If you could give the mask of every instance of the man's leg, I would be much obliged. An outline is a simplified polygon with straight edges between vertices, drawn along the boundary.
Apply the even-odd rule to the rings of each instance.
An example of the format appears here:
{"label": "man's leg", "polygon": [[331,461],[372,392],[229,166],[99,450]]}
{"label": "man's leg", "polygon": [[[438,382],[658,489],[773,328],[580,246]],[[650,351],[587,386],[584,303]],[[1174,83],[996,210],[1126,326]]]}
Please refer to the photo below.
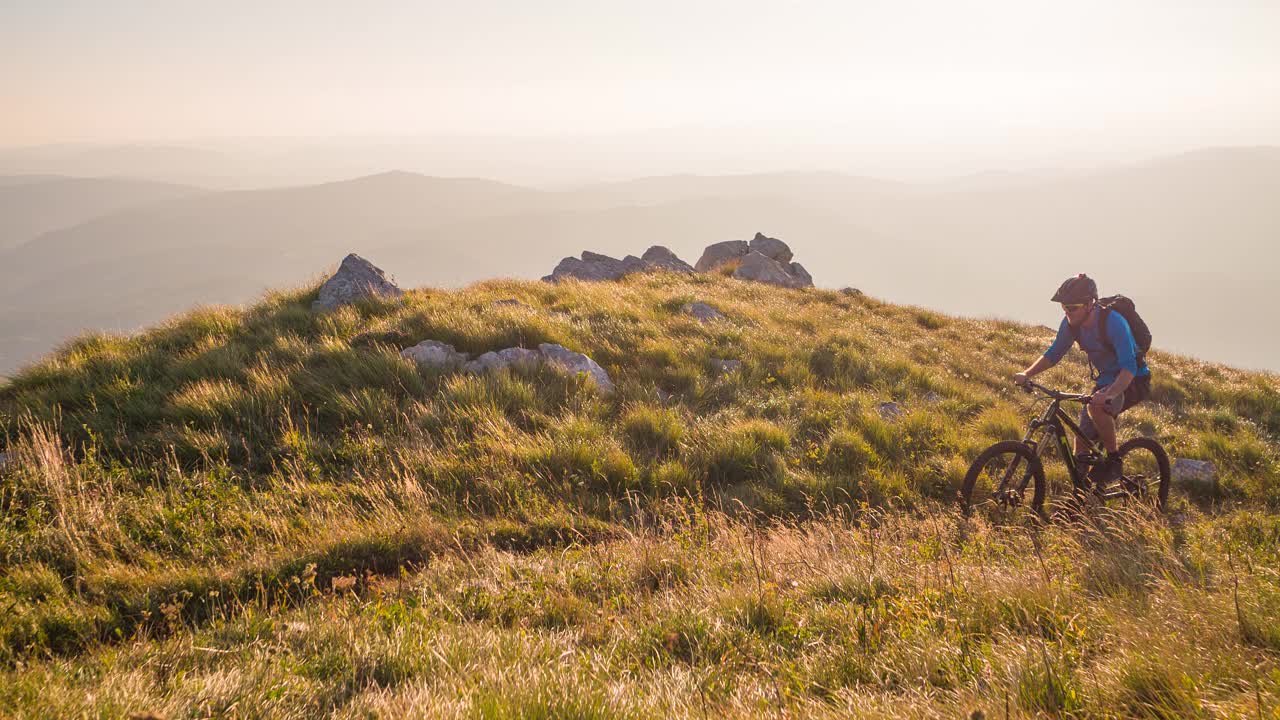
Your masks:
{"label": "man's leg", "polygon": [[1125,409],[1125,398],[1122,394],[1103,406],[1088,405],[1088,414],[1096,433],[1106,452],[1106,461],[1094,468],[1088,475],[1095,484],[1095,492],[1101,492],[1104,485],[1118,479],[1122,473],[1120,460],[1116,456],[1118,448],[1116,436],[1116,416]]}
{"label": "man's leg", "polygon": [[1116,427],[1115,419],[1106,407],[1090,405],[1088,409],[1090,417],[1101,441],[1108,455],[1115,454],[1117,450]]}

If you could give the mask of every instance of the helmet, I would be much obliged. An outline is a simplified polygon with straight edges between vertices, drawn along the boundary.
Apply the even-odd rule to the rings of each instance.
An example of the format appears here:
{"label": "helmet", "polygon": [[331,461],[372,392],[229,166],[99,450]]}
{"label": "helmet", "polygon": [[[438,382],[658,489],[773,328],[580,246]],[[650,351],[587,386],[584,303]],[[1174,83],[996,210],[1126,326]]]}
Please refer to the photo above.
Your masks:
{"label": "helmet", "polygon": [[1051,299],[1054,302],[1073,304],[1084,303],[1097,299],[1098,295],[1096,282],[1085,274],[1081,273],[1064,281]]}

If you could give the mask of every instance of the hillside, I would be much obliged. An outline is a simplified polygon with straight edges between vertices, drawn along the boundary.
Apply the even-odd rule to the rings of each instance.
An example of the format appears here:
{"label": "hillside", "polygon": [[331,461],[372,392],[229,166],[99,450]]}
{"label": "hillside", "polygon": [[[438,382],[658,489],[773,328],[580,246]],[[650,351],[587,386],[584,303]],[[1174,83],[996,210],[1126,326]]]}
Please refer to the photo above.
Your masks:
{"label": "hillside", "polygon": [[[0,468],[0,646],[0,715],[19,717],[155,714],[161,717],[890,717],[1036,716],[1269,717],[1280,704],[1280,384],[1275,378],[1155,350],[1153,400],[1127,413],[1124,433],[1154,436],[1177,457],[1213,460],[1220,474],[1216,491],[1176,488],[1164,516],[1138,505],[1037,524],[960,518],[953,494],[970,460],[991,441],[1019,436],[1035,408],[1007,380],[1050,342],[1050,330],[1006,321],[961,319],[849,292],[778,289],[711,275],[645,274],[600,284],[491,280],[457,290],[423,289],[319,316],[310,311],[317,287],[271,294],[249,308],[201,308],[132,336],[84,335],[0,386],[5,462]],[[398,351],[430,338],[470,353],[555,342],[596,359],[617,385],[614,393],[542,366],[481,375],[418,369]],[[1088,374],[1077,356],[1046,376],[1049,384],[1075,389]],[[707,301],[728,317],[703,324],[680,310],[688,301]],[[1051,463],[1050,480],[1061,493],[1065,471]],[[892,400],[904,413],[895,419],[879,407]]]}
{"label": "hillside", "polygon": [[669,176],[549,192],[484,181],[390,173],[323,185],[220,193],[171,201],[93,219],[43,236],[20,251],[0,252],[0,374],[11,372],[71,335],[87,329],[131,330],[200,304],[248,302],[269,288],[307,283],[332,259],[353,250],[394,270],[404,284],[458,286],[493,276],[542,277],[560,257],[590,250],[620,255],[659,243],[692,260],[705,244],[767,231],[804,247],[819,286],[853,285],[880,297],[965,315],[1044,322],[1044,293],[1071,272],[1089,271],[1107,292],[1123,292],[1140,300],[1162,347],[1241,367],[1280,370],[1280,337],[1255,331],[1270,324],[1268,311],[1277,301],[1271,276],[1280,263],[1274,241],[1280,230],[1273,199],[1280,195],[1280,150],[1265,147],[1208,150],[1091,172],[917,185],[878,181],[830,173],[782,173],[717,177]]}

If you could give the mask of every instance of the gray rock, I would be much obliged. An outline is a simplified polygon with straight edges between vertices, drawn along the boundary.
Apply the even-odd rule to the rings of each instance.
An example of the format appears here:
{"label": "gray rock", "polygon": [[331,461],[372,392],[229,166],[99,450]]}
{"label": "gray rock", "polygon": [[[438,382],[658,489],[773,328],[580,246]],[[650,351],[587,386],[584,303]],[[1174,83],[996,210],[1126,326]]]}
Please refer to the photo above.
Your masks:
{"label": "gray rock", "polygon": [[451,345],[433,340],[426,340],[414,346],[401,351],[401,356],[414,362],[421,367],[448,369],[461,367],[468,362],[469,354],[457,352]]}
{"label": "gray rock", "polygon": [[714,369],[723,374],[730,374],[741,368],[742,361],[734,359],[727,359],[711,358],[709,362]]}
{"label": "gray rock", "polygon": [[803,287],[813,287],[812,277],[804,267],[799,262],[792,262],[789,266],[790,274],[801,282]]}
{"label": "gray rock", "polygon": [[905,411],[895,402],[883,402],[878,405],[877,409],[881,417],[886,420],[891,421],[895,420],[902,416]]}
{"label": "gray rock", "polygon": [[925,394],[924,399],[927,403],[934,404],[941,402],[943,398],[939,394],[934,391],[930,391]]}
{"label": "gray rock", "polygon": [[8,453],[0,453],[0,470],[4,469],[11,463],[10,457]]}
{"label": "gray rock", "polygon": [[786,243],[778,239],[765,236],[761,233],[757,232],[755,236],[749,243],[749,250],[758,253],[775,260],[781,264],[786,265],[791,262],[793,255],[792,251]]}
{"label": "gray rock", "polygon": [[739,259],[746,255],[750,250],[748,242],[740,240],[731,240],[708,245],[694,267],[697,272],[709,272],[725,264]]}
{"label": "gray rock", "polygon": [[1181,485],[1195,487],[1199,489],[1211,491],[1216,490],[1217,484],[1217,473],[1215,465],[1210,461],[1204,461],[1182,458],[1177,458],[1173,464],[1171,473],[1172,481]]}
{"label": "gray rock", "polygon": [[733,272],[733,277],[742,280],[749,280],[789,288],[812,287],[812,280],[796,276],[791,273],[789,266],[785,266],[774,260],[759,253],[751,252],[742,258],[741,265]]}
{"label": "gray rock", "polygon": [[682,260],[666,247],[656,245],[651,247],[641,256],[641,260],[645,262],[648,269],[658,269],[683,273],[692,273],[694,268]]}
{"label": "gray rock", "polygon": [[862,291],[856,288],[846,286],[839,291],[842,295],[851,296],[859,296],[864,295]]}
{"label": "gray rock", "polygon": [[496,351],[487,352],[464,364],[463,368],[465,372],[476,373],[491,372],[518,366],[527,368],[535,366],[543,360],[539,352],[523,348],[514,347]]}
{"label": "gray rock", "polygon": [[388,280],[382,270],[360,256],[353,253],[345,257],[336,273],[322,285],[317,299],[312,306],[312,311],[331,311],[341,306],[354,303],[362,299],[371,297],[392,298],[402,295],[403,291]]}
{"label": "gray rock", "polygon": [[591,377],[602,392],[609,394],[613,392],[615,388],[606,371],[592,359],[584,354],[571,351],[558,344],[544,343],[539,345],[539,352],[546,363],[561,370],[572,374],[585,373]]}
{"label": "gray rock", "polygon": [[704,323],[726,318],[726,317],[715,308],[703,302],[693,302],[682,305],[682,312],[690,315]]}
{"label": "gray rock", "polygon": [[572,257],[564,258],[549,275],[542,278],[543,281],[556,282],[569,278],[575,278],[587,281],[605,281],[616,280],[632,272],[637,272],[646,269],[644,261],[634,256],[628,256],[622,260],[585,250],[581,255],[581,259]]}
{"label": "gray rock", "polygon": [[496,300],[491,303],[492,306],[507,306],[516,307],[524,309],[529,309],[531,307],[522,302],[513,298],[507,298],[505,299]]}

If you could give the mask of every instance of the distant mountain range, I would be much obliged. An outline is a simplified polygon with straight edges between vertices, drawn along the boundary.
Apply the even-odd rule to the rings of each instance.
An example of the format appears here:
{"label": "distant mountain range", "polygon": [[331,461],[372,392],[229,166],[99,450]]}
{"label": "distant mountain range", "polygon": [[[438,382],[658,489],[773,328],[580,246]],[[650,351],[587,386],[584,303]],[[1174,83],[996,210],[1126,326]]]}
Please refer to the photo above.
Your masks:
{"label": "distant mountain range", "polygon": [[1272,286],[1280,261],[1280,147],[1205,150],[1092,172],[980,176],[942,183],[900,183],[828,173],[653,177],[552,192],[477,179],[448,179],[394,172],[317,185],[259,190],[217,191],[120,179],[0,178],[0,373],[8,372],[85,328],[126,329],[150,323],[195,304],[247,302],[267,288],[313,281],[352,250],[372,260],[405,286],[456,286],[495,276],[539,277],[563,257],[587,249],[621,255],[659,243],[693,263],[705,244],[763,233],[787,240],[820,287],[852,285],[876,296],[962,314],[997,316],[1054,325],[1060,313],[1047,300],[1061,278],[1084,270],[1098,279],[1104,292],[1122,291],[1138,300],[1160,346],[1242,366],[1280,370],[1280,339],[1262,331],[1280,295]]}

